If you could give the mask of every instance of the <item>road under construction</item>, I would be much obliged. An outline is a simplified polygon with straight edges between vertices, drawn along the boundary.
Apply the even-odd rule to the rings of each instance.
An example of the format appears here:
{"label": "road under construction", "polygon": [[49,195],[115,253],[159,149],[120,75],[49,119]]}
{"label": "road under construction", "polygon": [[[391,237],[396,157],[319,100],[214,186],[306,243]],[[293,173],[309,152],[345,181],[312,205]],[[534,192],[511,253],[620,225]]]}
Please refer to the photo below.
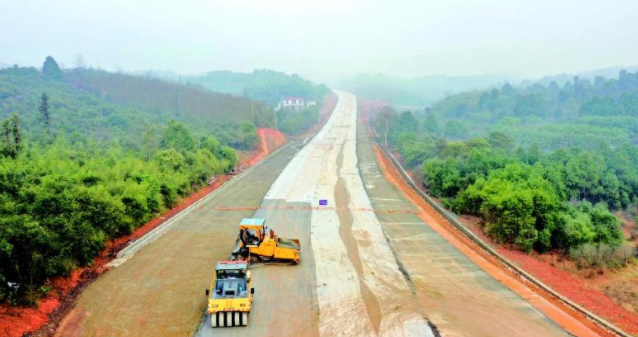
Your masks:
{"label": "road under construction", "polygon": [[[316,336],[403,336],[433,336],[439,333],[448,336],[597,336],[595,331],[529,289],[522,281],[514,279],[504,282],[488,272],[480,258],[454,244],[437,230],[437,218],[427,216],[386,179],[377,161],[370,141],[357,119],[357,103],[354,95],[338,91],[339,101],[327,124],[311,139],[296,141],[185,212],[152,240],[148,240],[85,290],[79,297],[76,305],[57,330],[57,336]],[[280,235],[300,239],[301,264],[295,266],[261,265],[250,267],[255,291],[249,326],[213,329],[204,316],[206,301],[205,292],[218,261],[227,259],[235,244],[237,225],[242,218],[263,218]]]}

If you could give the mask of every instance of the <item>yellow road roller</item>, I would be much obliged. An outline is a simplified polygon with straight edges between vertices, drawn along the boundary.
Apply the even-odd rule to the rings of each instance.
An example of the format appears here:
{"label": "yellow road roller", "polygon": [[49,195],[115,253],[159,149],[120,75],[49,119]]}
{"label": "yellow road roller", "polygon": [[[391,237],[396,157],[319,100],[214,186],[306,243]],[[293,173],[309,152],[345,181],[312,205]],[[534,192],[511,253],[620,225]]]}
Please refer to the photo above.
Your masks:
{"label": "yellow road roller", "polygon": [[249,264],[244,261],[219,261],[216,266],[215,275],[213,278],[209,289],[205,289],[208,300],[207,307],[207,313],[210,317],[210,323],[213,328],[218,327],[247,326],[253,300],[254,290],[252,286],[251,272],[247,270]]}

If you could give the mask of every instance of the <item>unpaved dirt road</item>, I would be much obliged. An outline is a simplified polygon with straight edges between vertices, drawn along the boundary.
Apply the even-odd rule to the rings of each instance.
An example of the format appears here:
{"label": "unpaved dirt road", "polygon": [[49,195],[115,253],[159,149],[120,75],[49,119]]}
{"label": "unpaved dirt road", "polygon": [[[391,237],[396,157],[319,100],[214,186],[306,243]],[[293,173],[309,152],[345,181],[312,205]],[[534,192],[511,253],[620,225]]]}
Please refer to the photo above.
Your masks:
{"label": "unpaved dirt road", "polygon": [[[63,321],[56,334],[61,337],[76,336],[192,336],[196,331],[205,307],[205,290],[209,285],[217,261],[228,259],[237,237],[237,225],[242,218],[251,216],[253,211],[228,212],[215,210],[218,206],[254,207],[261,203],[267,191],[297,150],[293,147],[288,147],[210,198],[188,213],[183,215],[167,233],[142,248],[124,263],[100,277],[79,296],[76,306]],[[289,307],[287,302],[279,301],[268,305],[273,309]],[[262,280],[256,280],[258,299],[265,298],[258,293],[263,291]]]}
{"label": "unpaved dirt road", "polygon": [[[368,140],[357,126],[356,99],[348,93],[338,91],[339,103],[323,129],[307,145],[294,144],[181,218],[166,234],[139,250],[135,255],[88,287],[80,297],[77,305],[58,331],[58,336],[216,336],[220,335],[289,336],[375,336],[434,336],[427,320],[433,321],[446,336],[563,336],[569,333],[516,293],[497,281],[414,214],[391,214],[370,212],[372,207],[378,210],[415,208],[383,178],[376,163]],[[248,327],[212,329],[203,315],[205,302],[204,291],[212,276],[215,262],[227,258],[235,240],[239,219],[252,216],[252,211],[219,211],[215,207],[252,207],[262,205],[254,216],[267,218],[267,224],[283,237],[299,237],[302,247],[302,263],[297,266],[253,266],[255,300]],[[319,207],[319,200],[327,200],[328,205]]]}

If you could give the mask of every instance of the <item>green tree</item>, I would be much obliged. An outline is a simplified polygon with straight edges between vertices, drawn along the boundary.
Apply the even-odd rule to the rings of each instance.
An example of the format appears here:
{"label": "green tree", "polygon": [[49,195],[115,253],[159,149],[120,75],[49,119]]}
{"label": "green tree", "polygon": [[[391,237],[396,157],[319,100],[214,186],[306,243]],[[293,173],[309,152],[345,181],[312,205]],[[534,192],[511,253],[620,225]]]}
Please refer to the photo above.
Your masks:
{"label": "green tree", "polygon": [[529,94],[527,95],[521,95],[516,98],[516,102],[514,108],[514,115],[525,117],[530,116],[547,116],[547,105],[542,96],[537,94]]}
{"label": "green tree", "polygon": [[501,88],[501,94],[505,96],[512,96],[515,94],[515,90],[511,84],[507,83]]}
{"label": "green tree", "polygon": [[511,153],[514,149],[515,145],[515,140],[510,137],[504,133],[498,131],[494,131],[489,134],[488,141],[492,148],[497,149],[501,149],[507,153]]}
{"label": "green tree", "polygon": [[401,113],[397,122],[397,133],[405,132],[409,132],[416,133],[419,131],[419,124],[414,114],[410,111],[405,111]]}
{"label": "green tree", "polygon": [[62,81],[64,77],[62,72],[54,58],[50,56],[47,56],[44,62],[42,70],[42,74],[47,78],[60,81],[61,79]]}
{"label": "green tree", "polygon": [[17,152],[20,152],[22,148],[22,137],[20,127],[20,120],[18,115],[14,113],[11,118],[12,124],[13,141]]}
{"label": "green tree", "polygon": [[449,138],[460,139],[458,138],[463,138],[467,136],[467,130],[465,126],[461,121],[455,120],[450,120],[445,124],[444,131],[444,135]]}
{"label": "green tree", "polygon": [[45,132],[50,133],[51,117],[49,109],[49,99],[47,94],[46,93],[42,93],[40,103],[38,109],[40,113],[41,120],[42,120]]}
{"label": "green tree", "polygon": [[593,97],[582,105],[579,110],[579,115],[591,115],[606,116],[623,115],[625,112],[624,105],[618,105],[613,98],[605,97]]}
{"label": "green tree", "polygon": [[144,151],[146,155],[146,161],[150,161],[153,154],[158,148],[158,144],[156,135],[157,133],[157,129],[154,125],[150,125],[146,127],[142,136],[142,144]]}
{"label": "green tree", "polygon": [[17,114],[13,114],[10,118],[4,120],[0,127],[0,131],[2,139],[0,152],[3,156],[8,157],[15,159],[20,153],[22,149],[22,140],[20,128],[20,122],[19,118]]}
{"label": "green tree", "polygon": [[388,141],[394,129],[396,122],[397,118],[397,114],[395,110],[389,107],[383,107],[376,113],[375,122],[375,129],[380,131],[384,141],[384,145],[388,146]]}
{"label": "green tree", "polygon": [[424,129],[428,132],[432,134],[438,134],[439,130],[439,125],[437,117],[434,114],[430,113],[426,115],[423,125]]}
{"label": "green tree", "polygon": [[[241,130],[243,149],[252,149],[259,143],[260,139],[256,132],[256,129],[253,123],[247,120],[240,121],[240,130]],[[301,130],[301,125],[297,127]],[[295,131],[290,130],[293,132]]]}
{"label": "green tree", "polygon": [[183,153],[191,151],[195,148],[195,144],[193,139],[190,133],[186,127],[181,123],[174,120],[170,120],[167,125],[163,131],[160,143],[160,147],[164,149],[174,149],[178,151]]}

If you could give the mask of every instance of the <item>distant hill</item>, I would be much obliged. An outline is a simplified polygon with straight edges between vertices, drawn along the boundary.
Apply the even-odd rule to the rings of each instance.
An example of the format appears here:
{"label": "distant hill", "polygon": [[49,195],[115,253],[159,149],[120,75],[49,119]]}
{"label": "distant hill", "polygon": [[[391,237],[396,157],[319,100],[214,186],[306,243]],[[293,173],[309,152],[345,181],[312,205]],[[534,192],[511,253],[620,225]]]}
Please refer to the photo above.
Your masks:
{"label": "distant hill", "polygon": [[500,74],[475,75],[467,76],[452,76],[436,75],[420,77],[412,79],[406,79],[378,74],[374,75],[363,74],[341,82],[339,86],[354,92],[360,96],[373,99],[386,101],[393,105],[416,106],[427,106],[443,98],[447,95],[470,90],[483,89],[502,84],[508,81],[518,81],[522,75],[504,73]]}
{"label": "distant hill", "polygon": [[0,69],[9,68],[11,65],[4,63],[0,62]]}
{"label": "distant hill", "polygon": [[149,77],[155,78],[167,81],[181,83],[181,78],[184,76],[168,70],[150,70],[125,72],[130,75]]}
{"label": "distant hill", "polygon": [[602,77],[606,79],[612,79],[617,78],[620,71],[624,69],[630,72],[638,71],[638,66],[631,67],[610,67],[575,73],[564,73],[556,75],[545,76],[539,79],[529,80],[524,80],[518,84],[521,86],[526,86],[538,83],[547,86],[554,80],[558,85],[562,86],[566,83],[572,81],[574,77],[578,76],[581,79],[593,80],[597,77]]}
{"label": "distant hill", "polygon": [[100,70],[86,69],[76,69],[65,72],[61,80],[46,79],[37,68],[11,68],[0,70],[0,118],[6,118],[15,112],[20,115],[23,127],[31,137],[39,137],[38,127],[41,123],[38,108],[42,93],[49,95],[53,128],[56,132],[101,141],[116,139],[121,141],[140,144],[145,129],[152,126],[161,127],[172,119],[183,122],[193,133],[200,135],[214,135],[223,143],[242,148],[240,124],[244,121],[253,122],[257,126],[273,126],[275,119],[274,111],[266,105],[246,98],[210,92],[199,86],[171,83],[152,78],[112,73]]}
{"label": "distant hill", "polygon": [[[428,110],[429,124],[432,128],[437,129],[436,135],[452,139],[466,139],[483,136],[492,131],[501,131],[514,139],[518,145],[526,147],[535,145],[544,150],[552,150],[563,147],[577,147],[583,149],[595,150],[601,146],[614,148],[630,144],[638,144],[638,72],[621,71],[610,79],[592,81],[584,76],[571,79],[563,85],[552,82],[547,85],[538,83],[526,86],[513,86],[508,84],[489,90],[476,90],[452,95],[438,102]],[[590,72],[595,76],[604,72]]]}
{"label": "distant hill", "polygon": [[211,92],[198,85],[185,85],[164,81],[154,78],[128,75],[97,70],[76,69],[68,73],[67,78],[68,82],[79,88],[93,92],[111,101],[133,107],[147,109],[180,119],[197,118],[206,125],[215,124],[235,123],[241,120],[250,120],[257,126],[272,126],[275,118],[272,109],[261,103],[253,102],[249,99],[226,94]]}
{"label": "distant hill", "polygon": [[194,84],[198,84],[212,91],[244,96],[256,100],[264,102],[272,107],[276,106],[282,96],[299,96],[304,97],[308,100],[321,101],[329,89],[323,84],[316,84],[308,80],[302,78],[296,74],[289,75],[284,73],[271,70],[255,70],[250,73],[244,73],[228,71],[212,71],[205,75],[197,76],[186,76],[182,77],[182,81]]}

